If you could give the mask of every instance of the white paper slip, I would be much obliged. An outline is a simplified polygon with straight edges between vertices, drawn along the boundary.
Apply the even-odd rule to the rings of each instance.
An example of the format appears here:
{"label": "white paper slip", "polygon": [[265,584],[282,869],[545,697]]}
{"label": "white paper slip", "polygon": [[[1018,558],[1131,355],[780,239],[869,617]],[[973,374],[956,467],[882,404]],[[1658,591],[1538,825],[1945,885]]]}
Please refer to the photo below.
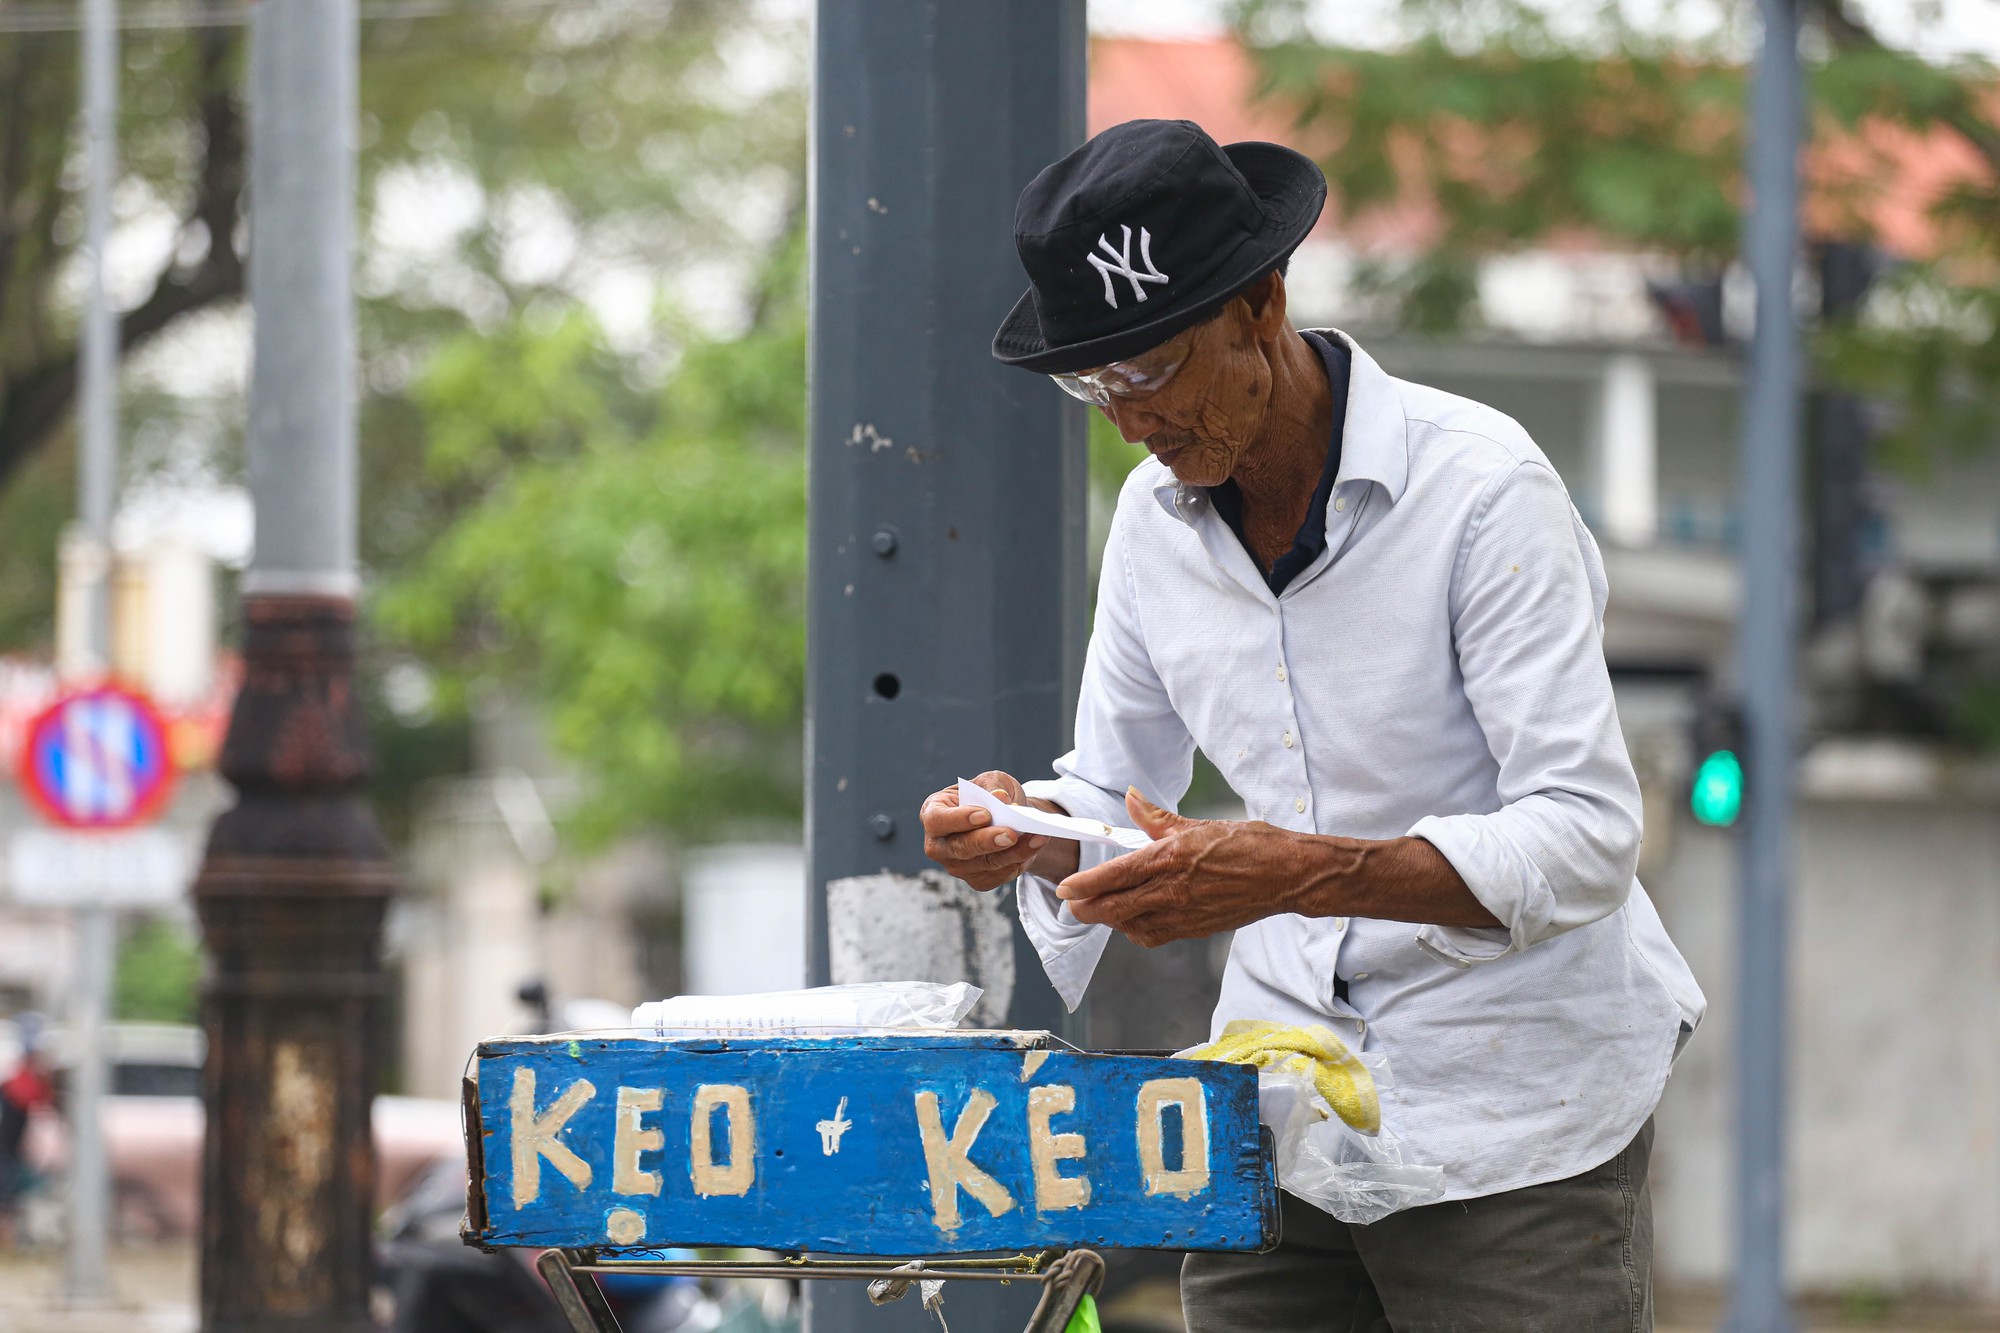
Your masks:
{"label": "white paper slip", "polygon": [[1031,806],[1009,804],[970,781],[961,778],[958,783],[959,802],[963,806],[979,806],[991,811],[995,826],[1010,828],[1020,832],[1113,845],[1127,851],[1139,850],[1155,841],[1140,830],[1112,825],[1079,817],[1047,813]]}

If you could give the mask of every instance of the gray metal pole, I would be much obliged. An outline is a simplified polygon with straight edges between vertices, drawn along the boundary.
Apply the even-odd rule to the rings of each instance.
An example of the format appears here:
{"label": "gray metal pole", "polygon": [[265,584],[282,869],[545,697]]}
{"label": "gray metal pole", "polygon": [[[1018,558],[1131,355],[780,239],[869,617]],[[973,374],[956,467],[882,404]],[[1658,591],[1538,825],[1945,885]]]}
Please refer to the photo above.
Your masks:
{"label": "gray metal pole", "polygon": [[1728,1327],[1736,1333],[1780,1333],[1793,1327],[1784,1284],[1784,1151],[1788,897],[1791,875],[1795,726],[1794,711],[1801,390],[1799,337],[1792,300],[1797,245],[1798,161],[1803,111],[1795,0],[1759,0],[1763,25],[1748,126],[1747,173],[1752,197],[1745,228],[1745,248],[1756,289],[1756,322],[1743,409],[1740,496],[1744,593],[1739,622],[1739,651],[1745,711],[1747,788],[1741,849],[1738,984],[1736,1218],[1737,1264]]}
{"label": "gray metal pole", "polygon": [[[85,253],[87,292],[80,339],[78,499],[80,517],[87,536],[102,553],[108,548],[116,484],[118,412],[116,393],[118,369],[117,325],[106,291],[105,260],[112,222],[111,199],[117,172],[117,133],[119,40],[115,0],[85,0],[82,54],[85,154]],[[94,581],[89,618],[89,636],[100,669],[108,662],[109,638],[108,581],[102,577]]]}
{"label": "gray metal pole", "polygon": [[355,327],[351,282],[358,114],[356,0],[260,0],[252,22],[250,192],[253,234],[248,276],[257,318],[249,413],[249,467],[256,517],[256,545],[243,593],[352,596],[356,592],[357,484]]}
{"label": "gray metal pole", "polygon": [[376,1173],[370,1117],[382,1059],[382,921],[395,885],[394,867],[364,792],[373,767],[367,727],[354,690],[356,554],[356,369],[351,280],[357,134],[358,31],[355,0],[258,0],[251,21],[250,129],[251,293],[256,320],[248,453],[257,527],[255,555],[244,583],[243,680],[219,765],[241,799],[213,825],[194,893],[211,962],[202,997],[207,1050],[201,1301],[205,1333],[265,1333],[277,1329],[373,1333],[371,1233]]}
{"label": "gray metal pole", "polygon": [[115,915],[108,907],[86,907],[75,913],[76,941],[73,1000],[69,1019],[77,1057],[70,1071],[68,1118],[72,1147],[68,1186],[69,1219],[64,1297],[72,1306],[102,1303],[113,1295],[107,1268],[110,1182],[100,1114],[101,1100],[107,1089],[105,1031],[115,954]]}
{"label": "gray metal pole", "polygon": [[[807,789],[813,980],[852,980],[829,949],[829,887],[876,876],[882,912],[951,886],[926,887],[917,809],[930,790],[990,768],[1041,776],[1066,746],[1085,635],[1085,416],[1050,383],[992,362],[990,335],[1027,284],[1012,245],[1012,215],[1022,186],[1083,139],[1086,47],[1084,0],[822,0],[817,9],[813,119],[808,740]],[[999,894],[960,901],[1010,944],[980,981],[1011,999],[999,1020],[1021,1027],[1062,1029],[1066,1015],[1011,918],[1011,900]],[[875,1311],[854,1284],[816,1283],[807,1296],[813,1333],[934,1328],[914,1299]],[[1035,1292],[952,1290],[945,1310],[955,1333],[1021,1328]],[[879,969],[931,981],[936,957],[876,958]],[[869,935],[865,918],[842,937]]]}
{"label": "gray metal pole", "polygon": [[[109,553],[117,468],[117,325],[106,290],[106,257],[111,228],[111,198],[116,179],[119,40],[115,0],[84,0],[81,58],[84,117],[86,299],[79,339],[78,508],[89,559],[84,599],[89,670],[102,673],[110,663]],[[108,907],[80,907],[74,915],[75,951],[70,1028],[75,1045],[68,1102],[71,1154],[68,1184],[69,1228],[65,1296],[75,1304],[100,1302],[110,1295],[106,1261],[110,1189],[99,1111],[107,1080],[103,1035],[115,958],[115,920]]]}

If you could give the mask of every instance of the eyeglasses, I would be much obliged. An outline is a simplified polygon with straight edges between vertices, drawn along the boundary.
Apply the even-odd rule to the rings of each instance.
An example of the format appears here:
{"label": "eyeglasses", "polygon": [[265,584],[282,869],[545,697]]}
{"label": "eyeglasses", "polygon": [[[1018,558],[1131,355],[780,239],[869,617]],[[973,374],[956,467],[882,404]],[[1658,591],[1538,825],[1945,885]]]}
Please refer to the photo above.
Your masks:
{"label": "eyeglasses", "polygon": [[1087,371],[1054,374],[1050,377],[1069,395],[1099,407],[1108,406],[1112,397],[1137,398],[1149,396],[1162,390],[1184,365],[1191,351],[1195,330],[1188,329],[1140,356]]}

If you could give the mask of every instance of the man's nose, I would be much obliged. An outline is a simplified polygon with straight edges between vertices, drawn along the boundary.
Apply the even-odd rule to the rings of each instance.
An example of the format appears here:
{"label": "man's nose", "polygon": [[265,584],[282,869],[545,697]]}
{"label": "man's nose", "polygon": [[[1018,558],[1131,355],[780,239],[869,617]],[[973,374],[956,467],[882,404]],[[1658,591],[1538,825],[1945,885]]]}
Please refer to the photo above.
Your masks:
{"label": "man's nose", "polygon": [[1164,423],[1157,416],[1113,395],[1107,404],[1100,409],[1118,430],[1123,440],[1129,444],[1140,444],[1160,430]]}

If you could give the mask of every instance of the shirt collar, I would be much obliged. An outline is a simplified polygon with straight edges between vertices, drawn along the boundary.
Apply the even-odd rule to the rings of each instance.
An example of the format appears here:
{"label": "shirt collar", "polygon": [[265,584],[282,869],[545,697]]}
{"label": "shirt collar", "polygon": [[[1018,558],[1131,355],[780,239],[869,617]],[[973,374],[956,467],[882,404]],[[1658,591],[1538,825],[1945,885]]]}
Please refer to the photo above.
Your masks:
{"label": "shirt collar", "polygon": [[[1409,469],[1406,417],[1394,379],[1346,333],[1332,328],[1312,330],[1327,338],[1340,340],[1350,350],[1351,362],[1341,461],[1334,488],[1336,493],[1349,482],[1366,480],[1380,484],[1391,506],[1399,501],[1406,489]],[[1155,498],[1166,512],[1190,526],[1208,505],[1202,489],[1182,486],[1163,464],[1160,479],[1153,487]]]}
{"label": "shirt collar", "polygon": [[1407,486],[1409,466],[1406,417],[1403,402],[1394,379],[1347,334],[1332,327],[1314,331],[1345,344],[1350,351],[1351,363],[1342,459],[1335,487],[1353,480],[1371,480],[1381,485],[1391,505],[1400,500]]}

